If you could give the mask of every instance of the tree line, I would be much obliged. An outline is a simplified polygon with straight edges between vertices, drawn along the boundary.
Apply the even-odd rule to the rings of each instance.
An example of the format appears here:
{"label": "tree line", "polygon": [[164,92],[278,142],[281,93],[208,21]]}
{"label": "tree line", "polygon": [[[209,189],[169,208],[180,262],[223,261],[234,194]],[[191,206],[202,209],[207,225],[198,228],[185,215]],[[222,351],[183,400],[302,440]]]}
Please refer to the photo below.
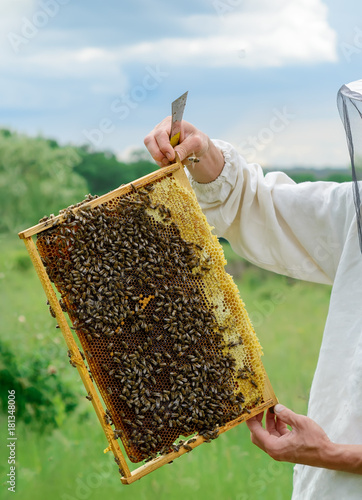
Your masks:
{"label": "tree line", "polygon": [[89,193],[93,195],[101,195],[151,172],[158,168],[142,150],[134,153],[129,163],[120,162],[114,153],[107,151],[93,151],[87,146],[74,147],[69,145],[61,146],[57,141],[41,137],[34,138],[4,129],[0,129],[0,208],[2,217],[0,219],[0,232],[17,232],[36,224],[41,217],[52,213],[57,214],[59,210],[79,202]]}
{"label": "tree line", "polygon": [[[93,195],[101,195],[122,185],[128,183],[153,171],[157,168],[146,151],[140,150],[135,152],[128,163],[120,162],[114,153],[109,151],[94,151],[88,145],[76,147],[68,145],[61,146],[57,141],[41,137],[30,137],[5,129],[0,129],[0,208],[2,217],[0,219],[0,232],[17,232],[36,224],[41,217],[52,213],[57,214],[60,209],[79,202],[89,193]],[[350,180],[350,173],[346,170],[288,169],[288,175],[297,182],[324,180],[342,182]]]}

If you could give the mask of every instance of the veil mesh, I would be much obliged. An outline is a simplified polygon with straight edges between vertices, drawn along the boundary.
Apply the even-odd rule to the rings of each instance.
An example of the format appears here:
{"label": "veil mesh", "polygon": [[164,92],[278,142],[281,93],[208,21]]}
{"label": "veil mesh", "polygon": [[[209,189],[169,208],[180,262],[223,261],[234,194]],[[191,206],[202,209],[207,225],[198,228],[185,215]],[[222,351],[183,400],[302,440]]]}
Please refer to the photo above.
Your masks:
{"label": "veil mesh", "polygon": [[361,198],[358,181],[358,174],[361,170],[362,164],[362,80],[358,80],[345,85],[339,89],[337,97],[337,104],[340,116],[342,120],[346,135],[352,170],[353,190],[353,195],[355,207],[359,242],[361,253],[362,251],[362,231],[361,208]]}

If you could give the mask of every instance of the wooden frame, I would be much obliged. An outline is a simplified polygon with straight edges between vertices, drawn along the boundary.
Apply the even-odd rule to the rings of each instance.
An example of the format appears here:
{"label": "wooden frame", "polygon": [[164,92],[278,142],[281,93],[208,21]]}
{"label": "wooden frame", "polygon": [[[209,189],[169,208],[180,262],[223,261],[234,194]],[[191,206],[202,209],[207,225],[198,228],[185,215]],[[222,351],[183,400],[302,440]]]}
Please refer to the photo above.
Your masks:
{"label": "wooden frame", "polygon": [[[54,312],[57,321],[71,355],[71,361],[76,367],[91,401],[99,421],[102,427],[109,445],[105,452],[112,451],[116,461],[123,472],[121,479],[123,484],[130,484],[162,466],[167,463],[172,461],[191,450],[181,447],[178,452],[174,451],[156,458],[132,471],[129,468],[118,442],[114,437],[114,432],[108,421],[107,416],[76,342],[47,273],[32,237],[37,234],[57,224],[63,220],[63,216],[59,215],[19,233],[19,236],[24,242],[50,305]],[[153,182],[169,174],[173,174],[184,187],[192,190],[183,169],[183,165],[178,161],[174,164],[152,173],[129,184],[120,187],[109,193],[86,203],[82,207],[89,206],[94,207],[111,199],[120,194],[124,194],[147,183]],[[263,396],[264,402],[257,407],[235,419],[218,429],[218,434],[222,434],[248,419],[273,406],[278,402],[266,373],[265,375],[265,383]],[[203,437],[197,436],[188,446],[193,449],[205,441]]]}

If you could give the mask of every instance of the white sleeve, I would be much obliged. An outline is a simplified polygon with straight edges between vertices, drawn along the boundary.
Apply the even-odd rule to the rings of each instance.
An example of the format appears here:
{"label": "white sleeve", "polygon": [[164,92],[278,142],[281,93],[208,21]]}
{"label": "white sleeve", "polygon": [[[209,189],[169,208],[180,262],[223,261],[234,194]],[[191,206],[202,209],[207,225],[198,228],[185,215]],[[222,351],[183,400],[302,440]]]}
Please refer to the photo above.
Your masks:
{"label": "white sleeve", "polygon": [[[224,170],[216,180],[207,184],[201,184],[189,179],[210,225],[215,227],[215,233],[229,241],[234,251],[256,265],[275,272],[304,280],[332,284],[347,234],[355,213],[351,183],[317,182],[308,182],[297,184],[283,172],[272,172],[264,176],[261,167],[256,164],[247,164],[243,157],[229,144],[222,141],[213,140],[214,144],[223,152],[225,160]],[[359,241],[356,235],[356,246]]]}

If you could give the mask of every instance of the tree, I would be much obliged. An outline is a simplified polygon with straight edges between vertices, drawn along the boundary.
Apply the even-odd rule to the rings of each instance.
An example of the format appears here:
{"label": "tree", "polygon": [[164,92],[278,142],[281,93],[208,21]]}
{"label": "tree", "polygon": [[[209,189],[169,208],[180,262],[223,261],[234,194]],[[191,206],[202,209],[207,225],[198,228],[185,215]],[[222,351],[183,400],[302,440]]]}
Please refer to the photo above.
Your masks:
{"label": "tree", "polygon": [[19,358],[18,349],[16,354],[4,343],[0,339],[0,411],[7,415],[9,390],[14,390],[16,395],[16,417],[17,421],[21,420],[38,430],[44,431],[45,426],[56,427],[60,426],[67,415],[75,410],[78,405],[78,398],[71,388],[69,383],[64,383],[60,372],[50,365],[46,355],[41,351],[34,352],[31,357],[27,356],[27,362]]}
{"label": "tree", "polygon": [[157,168],[155,164],[145,158],[144,154],[134,152],[129,163],[120,162],[114,153],[108,152],[90,152],[86,146],[78,150],[82,160],[75,168],[75,172],[84,177],[87,181],[90,190],[92,194],[102,195],[124,184],[128,183],[153,171]]}
{"label": "tree", "polygon": [[337,183],[347,182],[351,181],[351,173],[347,171],[345,172],[340,172],[332,173],[325,179],[328,181],[339,182]]}
{"label": "tree", "polygon": [[37,223],[40,217],[54,213],[67,206],[79,202],[87,194],[88,188],[86,181],[74,171],[74,167],[82,160],[73,147],[59,147],[56,141],[48,140],[40,137],[32,138],[5,130],[0,130],[0,207],[2,216],[0,220],[0,231],[17,231]]}

